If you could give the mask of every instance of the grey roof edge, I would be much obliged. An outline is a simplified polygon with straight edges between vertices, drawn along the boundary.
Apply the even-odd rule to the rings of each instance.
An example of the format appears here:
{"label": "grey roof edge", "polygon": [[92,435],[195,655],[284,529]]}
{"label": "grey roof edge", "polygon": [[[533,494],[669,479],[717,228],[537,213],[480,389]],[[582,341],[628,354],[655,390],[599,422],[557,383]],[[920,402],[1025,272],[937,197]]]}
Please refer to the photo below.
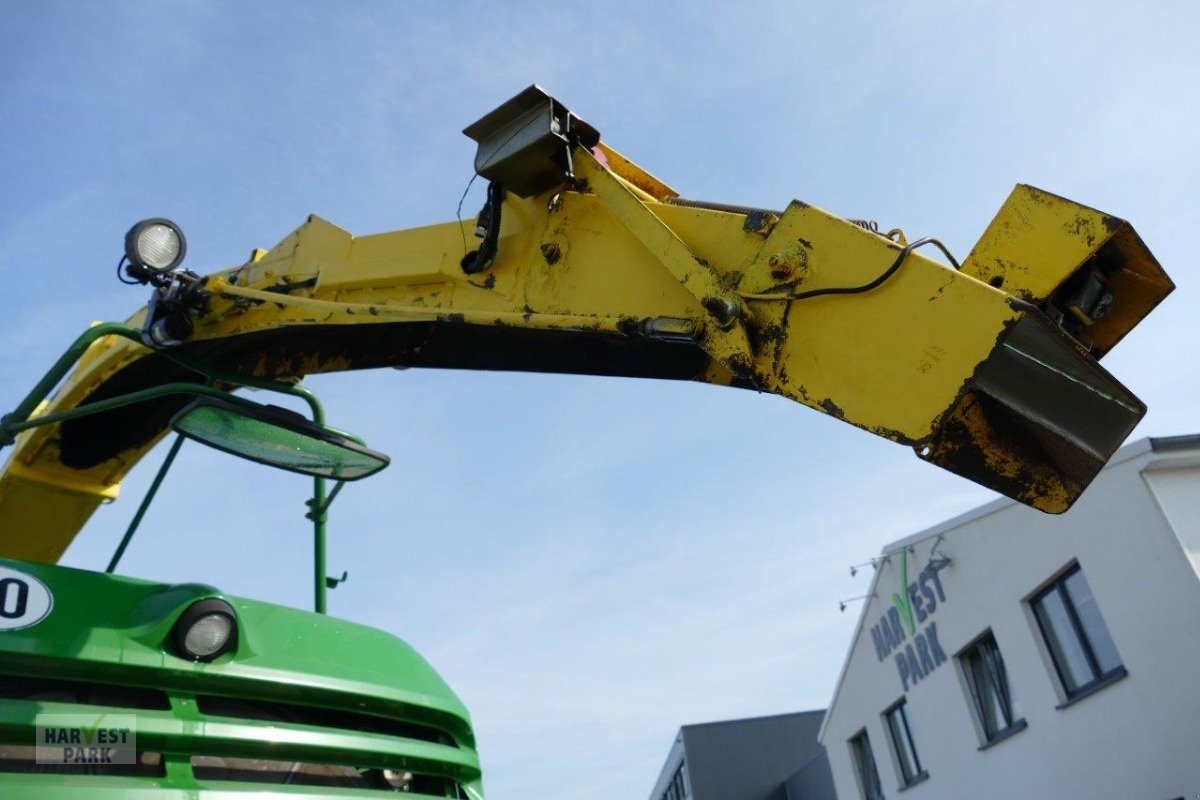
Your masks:
{"label": "grey roof edge", "polygon": [[885,545],[881,551],[881,555],[885,556],[898,551],[905,547],[946,532],[987,516],[1003,509],[1017,504],[1018,502],[1007,497],[1000,497],[935,525]]}
{"label": "grey roof edge", "polygon": [[811,709],[811,710],[788,712],[766,715],[698,723],[684,724],[680,729],[681,734],[684,730],[752,722],[763,720],[805,716],[816,714],[825,714],[828,709]]}
{"label": "grey roof edge", "polygon": [[656,800],[660,798],[674,772],[684,759],[682,727],[676,733],[657,778],[649,795],[649,800]]}
{"label": "grey roof edge", "polygon": [[[1008,497],[1000,497],[943,522],[886,545],[881,549],[881,555],[885,556],[908,546],[980,519],[1017,503]],[[1200,448],[1200,433],[1164,437],[1144,437],[1124,445],[1118,449],[1103,469],[1108,469],[1131,459],[1157,452],[1176,452],[1193,448]],[[818,741],[823,745],[829,720],[838,700],[855,646],[861,635],[868,611],[874,599],[881,570],[876,568],[841,667],[826,713],[817,735]]]}
{"label": "grey roof edge", "polygon": [[1188,434],[1165,437],[1149,437],[1146,441],[1150,442],[1150,448],[1155,452],[1172,452],[1196,448],[1200,448],[1200,434]]}
{"label": "grey roof edge", "polygon": [[[881,555],[887,555],[900,549],[969,523],[1018,503],[1008,497],[999,497],[940,523],[885,545],[881,551]],[[1176,452],[1200,447],[1200,433],[1165,437],[1144,437],[1124,445],[1116,451],[1101,471],[1109,469],[1132,459],[1152,453],[1165,452]]]}

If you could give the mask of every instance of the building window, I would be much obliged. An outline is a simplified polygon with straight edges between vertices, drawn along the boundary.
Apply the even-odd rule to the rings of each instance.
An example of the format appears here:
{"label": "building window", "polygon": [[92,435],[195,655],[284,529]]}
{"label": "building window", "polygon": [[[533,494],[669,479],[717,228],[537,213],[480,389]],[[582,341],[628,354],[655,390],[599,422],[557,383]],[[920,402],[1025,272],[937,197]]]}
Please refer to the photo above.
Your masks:
{"label": "building window", "polygon": [[1014,726],[1021,722],[1017,717],[1011,689],[1003,660],[993,634],[988,632],[965,650],[959,657],[979,722],[983,731],[985,742],[990,743],[1014,731]]}
{"label": "building window", "polygon": [[1120,658],[1088,583],[1077,564],[1030,600],[1030,604],[1060,680],[1068,699],[1075,698],[1109,679],[1124,674]]}
{"label": "building window", "polygon": [[864,729],[849,740],[853,762],[858,778],[863,800],[883,800],[882,788],[876,764],[866,730]]}
{"label": "building window", "polygon": [[916,747],[912,724],[905,700],[901,700],[885,712],[885,719],[903,783],[906,786],[914,784],[928,777],[922,766]]}
{"label": "building window", "polygon": [[662,796],[662,800],[685,800],[691,797],[690,784],[687,777],[685,768],[686,764],[681,762]]}

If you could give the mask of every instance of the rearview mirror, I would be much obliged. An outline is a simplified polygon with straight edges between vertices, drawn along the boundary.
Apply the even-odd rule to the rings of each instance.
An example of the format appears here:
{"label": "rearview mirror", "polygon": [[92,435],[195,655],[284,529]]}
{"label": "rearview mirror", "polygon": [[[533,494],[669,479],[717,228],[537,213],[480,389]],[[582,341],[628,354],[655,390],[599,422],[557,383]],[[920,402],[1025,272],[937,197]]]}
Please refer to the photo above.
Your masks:
{"label": "rearview mirror", "polygon": [[176,414],[170,426],[180,434],[220,450],[263,464],[298,473],[344,481],[358,480],[380,471],[390,463],[388,456],[365,447],[336,432],[313,423],[295,412],[274,406],[265,406],[242,400],[201,397]]}

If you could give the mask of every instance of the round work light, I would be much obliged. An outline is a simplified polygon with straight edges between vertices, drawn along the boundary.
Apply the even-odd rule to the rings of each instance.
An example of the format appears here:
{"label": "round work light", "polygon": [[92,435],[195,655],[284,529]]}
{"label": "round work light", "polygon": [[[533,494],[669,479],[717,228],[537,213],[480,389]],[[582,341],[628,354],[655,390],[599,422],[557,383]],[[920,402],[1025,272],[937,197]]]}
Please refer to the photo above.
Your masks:
{"label": "round work light", "polygon": [[186,253],[186,242],[180,227],[172,221],[162,218],[152,218],[137,223],[126,233],[125,244],[126,256],[133,267],[143,268],[155,273],[166,273],[176,268],[182,261]]}
{"label": "round work light", "polygon": [[181,614],[174,627],[174,641],[176,649],[182,657],[195,661],[208,662],[233,649],[237,640],[237,620],[232,605],[216,597],[194,602]]}
{"label": "round work light", "polygon": [[384,768],[382,771],[382,775],[386,783],[392,788],[398,790],[408,790],[413,780],[413,774],[410,772]]}

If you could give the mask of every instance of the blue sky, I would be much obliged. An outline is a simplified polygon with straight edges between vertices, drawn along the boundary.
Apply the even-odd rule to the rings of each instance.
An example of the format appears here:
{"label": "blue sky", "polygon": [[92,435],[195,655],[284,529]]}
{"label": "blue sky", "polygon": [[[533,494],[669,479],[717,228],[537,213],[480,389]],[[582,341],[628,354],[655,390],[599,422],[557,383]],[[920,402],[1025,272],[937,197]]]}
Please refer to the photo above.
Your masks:
{"label": "blue sky", "polygon": [[[1104,362],[1152,408],[1134,437],[1196,432],[1196,260],[1200,60],[1193,43],[1200,7],[1193,3],[781,3],[531,4],[194,2],[10,3],[0,30],[0,278],[0,374],[10,408],[75,334],[94,319],[123,319],[146,298],[112,278],[125,229],[140,217],[171,216],[188,232],[190,267],[204,272],[242,262],[253,247],[271,247],[313,211],[358,234],[448,220],[470,175],[474,146],[459,130],[531,82],[540,82],[602,131],[605,139],[689,196],[777,208],[798,197],[836,212],[939,238],[964,256],[1016,181],[1031,183],[1131,220],[1181,288]],[[413,643],[450,681],[475,714],[489,796],[576,799],[645,796],[679,724],[825,706],[851,633],[855,612],[838,613],[837,601],[866,591],[870,576],[847,572],[889,542],[991,498],[988,492],[919,462],[906,450],[777,398],[696,385],[570,377],[390,370],[313,378],[333,420],[394,457],[387,473],[346,490],[333,509],[329,569],[352,577],[330,596],[332,613],[386,628]],[[308,482],[187,446],[122,567],[129,574],[167,581],[204,580],[235,594],[308,606],[310,538],[301,516]],[[162,455],[154,454],[126,482],[123,501],[100,511],[65,557],[70,565],[101,569]],[[478,183],[464,207],[473,213],[482,199]]]}

